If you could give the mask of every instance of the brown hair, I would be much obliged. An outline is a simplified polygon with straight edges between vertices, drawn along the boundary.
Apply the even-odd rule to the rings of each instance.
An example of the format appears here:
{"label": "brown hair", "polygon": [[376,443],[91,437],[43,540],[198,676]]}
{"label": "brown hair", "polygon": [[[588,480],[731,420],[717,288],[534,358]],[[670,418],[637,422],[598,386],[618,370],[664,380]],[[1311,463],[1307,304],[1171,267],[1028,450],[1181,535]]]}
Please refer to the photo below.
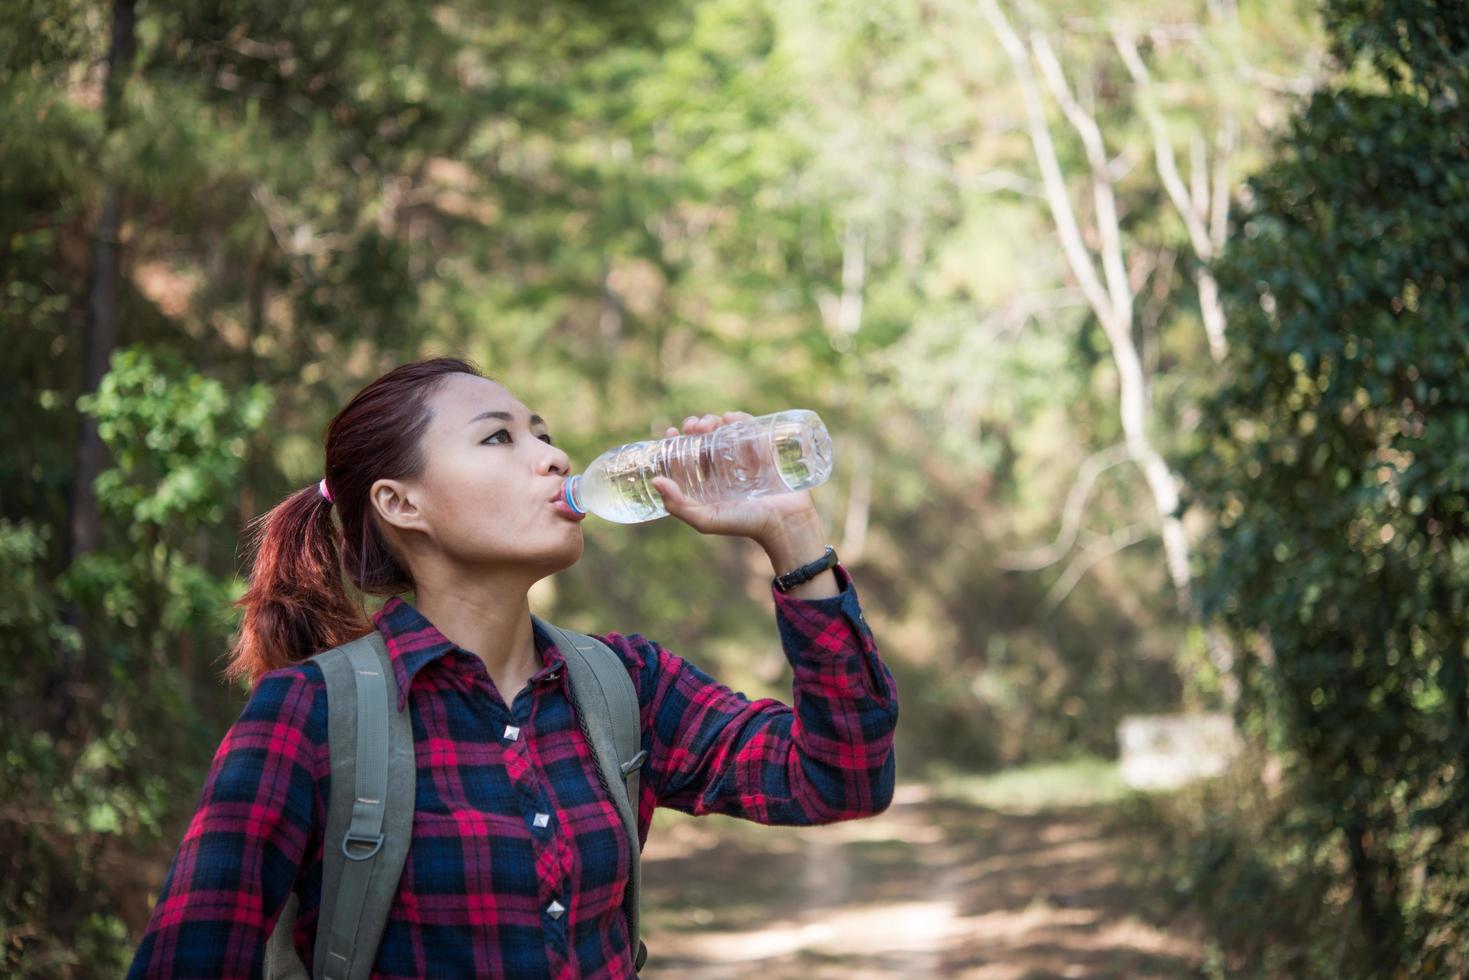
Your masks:
{"label": "brown hair", "polygon": [[[316,483],[296,492],[250,524],[248,534],[255,556],[246,593],[232,605],[245,610],[230,650],[227,677],[253,685],[265,672],[289,665],[370,632],[374,628],[363,604],[351,597],[342,580],[345,568],[359,593],[386,597],[414,590],[411,572],[392,554],[374,522],[367,494],[376,479],[413,479],[422,473],[426,460],[420,443],[431,417],[427,404],[430,395],[450,374],[484,375],[468,361],[445,357],[404,364],[393,369],[361,389],[331,421],[324,434],[325,478],[331,501],[322,496]],[[335,507],[340,524],[340,534],[330,516]]]}

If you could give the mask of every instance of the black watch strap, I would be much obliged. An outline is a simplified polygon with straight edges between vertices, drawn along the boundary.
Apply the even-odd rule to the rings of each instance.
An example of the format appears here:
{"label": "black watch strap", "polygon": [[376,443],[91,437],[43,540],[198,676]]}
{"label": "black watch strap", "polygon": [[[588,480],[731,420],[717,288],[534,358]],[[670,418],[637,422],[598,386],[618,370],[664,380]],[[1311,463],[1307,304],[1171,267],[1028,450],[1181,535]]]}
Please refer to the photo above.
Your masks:
{"label": "black watch strap", "polygon": [[816,560],[783,575],[777,576],[773,579],[774,588],[783,593],[787,592],[795,586],[810,580],[823,571],[833,567],[838,563],[838,557],[833,547],[828,545],[823,555]]}

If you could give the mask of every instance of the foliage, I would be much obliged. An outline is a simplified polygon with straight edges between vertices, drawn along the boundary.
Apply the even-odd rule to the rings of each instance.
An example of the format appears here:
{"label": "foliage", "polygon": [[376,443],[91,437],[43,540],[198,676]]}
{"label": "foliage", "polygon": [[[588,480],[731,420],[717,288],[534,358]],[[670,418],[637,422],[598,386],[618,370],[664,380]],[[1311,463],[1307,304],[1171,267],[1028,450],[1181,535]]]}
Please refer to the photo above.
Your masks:
{"label": "foliage", "polygon": [[1334,49],[1339,60],[1348,65],[1360,58],[1368,61],[1389,84],[1398,89],[1418,89],[1431,96],[1462,102],[1469,79],[1469,21],[1460,5],[1447,0],[1329,0],[1324,9],[1332,29]]}
{"label": "foliage", "polygon": [[1464,843],[1469,837],[1469,672],[1465,600],[1469,587],[1469,313],[1463,286],[1469,275],[1469,79],[1462,70],[1469,40],[1458,3],[1328,3],[1328,23],[1341,33],[1343,49],[1388,70],[1387,86],[1342,82],[1310,98],[1281,142],[1281,158],[1255,175],[1242,236],[1224,265],[1237,358],[1208,410],[1212,440],[1197,468],[1201,496],[1220,517],[1207,589],[1212,606],[1252,649],[1250,710],[1288,763],[1298,788],[1294,846],[1342,848],[1357,921],[1370,949],[1363,969],[1381,976],[1401,968],[1418,975],[1461,973],[1469,959]]}
{"label": "foliage", "polygon": [[210,572],[195,561],[199,529],[221,520],[220,502],[240,477],[244,442],[264,422],[271,396],[261,385],[233,393],[182,365],[174,354],[119,349],[99,392],[81,399],[80,408],[94,417],[117,462],[95,481],[99,504],[115,519],[116,539],[83,556],[52,581],[45,575],[47,529],[0,521],[0,571],[10,586],[0,607],[1,747],[5,760],[0,797],[15,802],[0,813],[0,842],[7,864],[0,889],[0,964],[27,977],[117,971],[126,950],[127,929],[117,910],[120,896],[146,885],[123,872],[141,841],[155,840],[196,794],[179,795],[173,773],[198,771],[212,753],[213,725],[206,720],[224,692],[195,691],[197,648],[218,648],[231,626],[224,617],[238,584]]}
{"label": "foliage", "polygon": [[994,773],[955,772],[935,781],[939,785],[943,799],[962,800],[996,810],[1023,813],[1044,809],[1058,809],[1118,803],[1131,798],[1132,793],[1123,782],[1117,761],[1091,756],[1079,755],[1062,761],[1010,768]]}
{"label": "foliage", "polygon": [[1153,860],[1135,865],[1132,872],[1141,893],[1153,896],[1136,911],[1143,917],[1176,923],[1183,916],[1198,916],[1207,940],[1203,974],[1209,977],[1348,977],[1365,955],[1361,934],[1343,903],[1339,856],[1327,843],[1309,842],[1299,822],[1313,813],[1291,794],[1260,779],[1271,766],[1269,754],[1256,744],[1223,776],[1168,793],[1133,795],[1124,801],[1125,820],[1148,845]]}
{"label": "foliage", "polygon": [[[42,0],[3,8],[0,78],[0,324],[10,345],[0,373],[0,539],[12,590],[0,643],[8,799],[34,800],[35,820],[6,822],[5,967],[43,975],[107,974],[137,928],[194,798],[207,755],[241,703],[217,676],[242,573],[241,529],[277,500],[320,477],[320,431],[348,396],[393,363],[443,352],[473,358],[546,418],[576,464],[693,412],[806,406],[820,411],[836,436],[837,473],[815,496],[911,706],[899,751],[910,774],[931,760],[965,768],[1110,754],[1119,717],[1208,699],[1190,663],[1198,648],[1172,604],[1152,539],[1095,565],[1056,606],[1045,599],[1064,567],[1018,573],[999,557],[1050,540],[1079,465],[1118,438],[1113,371],[1061,265],[1016,126],[1011,72],[970,3],[719,0],[641,4],[554,0],[416,5],[266,0],[138,4],[137,48],[112,119],[101,111],[108,5]],[[635,529],[588,525],[583,563],[532,593],[537,608],[581,629],[641,630],[749,692],[788,695],[788,675],[769,622],[768,566],[745,542],[701,539],[671,521]],[[1139,344],[1156,373],[1160,446],[1187,446],[1196,394],[1212,382],[1182,264],[1162,261],[1184,242],[1146,162],[1152,148],[1104,35],[1067,3],[1040,18],[1070,32],[1058,48],[1116,152],[1123,231],[1150,273]],[[1213,129],[1221,104],[1267,120],[1279,100],[1241,78],[1291,73],[1317,42],[1303,7],[1248,0],[1233,29],[1208,29],[1194,55],[1149,50],[1179,140]],[[97,214],[106,187],[123,205],[116,358],[96,396],[81,399]],[[79,418],[96,418],[116,464],[98,479],[103,546],[68,564]],[[1153,521],[1138,473],[1118,467],[1096,481],[1081,539]],[[1092,12],[1188,26],[1200,14],[1193,0],[1137,0]],[[1265,151],[1261,127],[1242,125],[1241,156]]]}

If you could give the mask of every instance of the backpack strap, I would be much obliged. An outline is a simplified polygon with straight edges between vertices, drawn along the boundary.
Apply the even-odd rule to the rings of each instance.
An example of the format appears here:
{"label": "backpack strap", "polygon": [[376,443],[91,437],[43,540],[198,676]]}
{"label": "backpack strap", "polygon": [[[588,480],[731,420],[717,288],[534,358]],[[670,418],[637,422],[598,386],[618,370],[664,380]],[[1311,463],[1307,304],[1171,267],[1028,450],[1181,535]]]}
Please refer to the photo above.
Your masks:
{"label": "backpack strap", "polygon": [[642,970],[648,951],[641,940],[639,929],[640,850],[637,819],[640,768],[648,753],[641,748],[642,739],[640,709],[636,690],[622,659],[603,642],[573,631],[566,630],[533,616],[555,641],[566,657],[574,712],[593,753],[605,792],[621,816],[630,844],[631,872],[623,900],[635,970]]}
{"label": "backpack strap", "polygon": [[[410,713],[393,711],[396,688],[390,656],[379,631],[313,656],[326,681],[331,785],[323,843],[323,878],[312,976],[326,980],[365,980],[369,977],[410,843],[415,800],[416,772]],[[292,893],[267,943],[264,976],[269,980],[306,980],[308,974],[291,941],[300,900]]]}
{"label": "backpack strap", "polygon": [[323,851],[323,877],[313,976],[327,980],[366,980],[370,976],[410,844],[415,801],[416,767],[409,711],[394,711],[396,686],[390,657],[381,633],[375,630],[363,637],[317,657],[327,680],[332,781]]}

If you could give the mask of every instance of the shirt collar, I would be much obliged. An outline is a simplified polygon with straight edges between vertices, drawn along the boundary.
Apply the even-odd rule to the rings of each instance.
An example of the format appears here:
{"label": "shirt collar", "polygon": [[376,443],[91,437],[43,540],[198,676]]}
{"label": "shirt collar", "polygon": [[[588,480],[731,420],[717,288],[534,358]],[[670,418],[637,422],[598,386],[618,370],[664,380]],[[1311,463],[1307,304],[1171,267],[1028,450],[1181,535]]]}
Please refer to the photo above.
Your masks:
{"label": "shirt collar", "polygon": [[[425,666],[454,651],[460,651],[472,657],[478,656],[458,646],[446,637],[411,603],[399,596],[393,596],[372,617],[375,625],[384,638],[393,666],[398,689],[398,711],[403,710],[411,683]],[[548,635],[538,625],[533,623],[534,642],[542,663],[541,668],[531,677],[531,683],[536,684],[553,679],[564,679],[564,657]],[[517,692],[501,692],[505,699],[513,698]]]}

